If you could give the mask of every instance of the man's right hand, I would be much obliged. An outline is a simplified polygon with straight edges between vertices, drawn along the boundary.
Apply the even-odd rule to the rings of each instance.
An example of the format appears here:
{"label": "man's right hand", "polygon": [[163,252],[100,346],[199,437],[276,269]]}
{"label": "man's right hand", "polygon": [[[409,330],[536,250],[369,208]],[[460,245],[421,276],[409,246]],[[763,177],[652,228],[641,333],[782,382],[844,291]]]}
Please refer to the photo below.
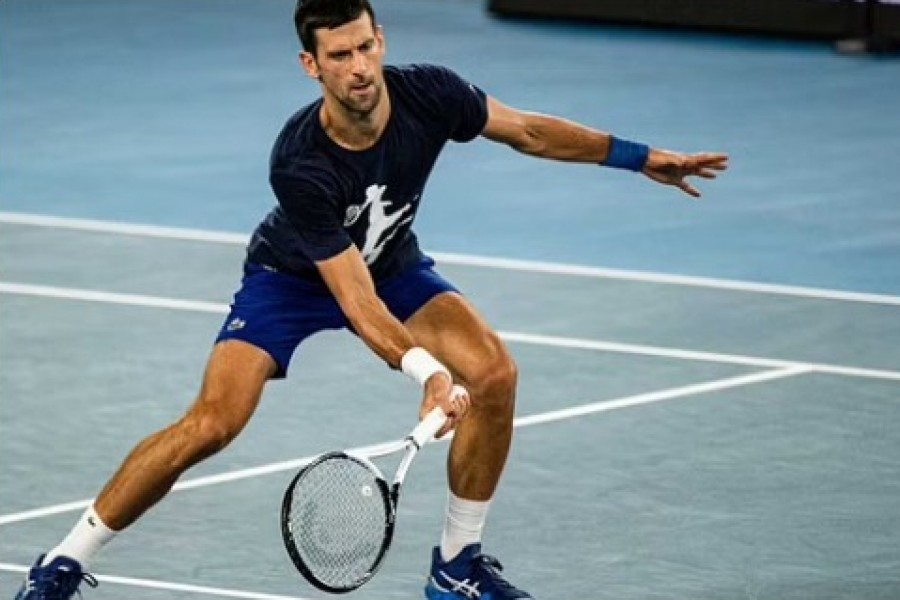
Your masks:
{"label": "man's right hand", "polygon": [[468,393],[463,387],[458,385],[454,386],[449,376],[445,373],[438,373],[432,375],[425,383],[424,394],[419,416],[420,420],[430,413],[435,407],[440,406],[448,417],[447,421],[441,429],[434,436],[439,439],[454,429],[466,415],[471,403],[471,399]]}

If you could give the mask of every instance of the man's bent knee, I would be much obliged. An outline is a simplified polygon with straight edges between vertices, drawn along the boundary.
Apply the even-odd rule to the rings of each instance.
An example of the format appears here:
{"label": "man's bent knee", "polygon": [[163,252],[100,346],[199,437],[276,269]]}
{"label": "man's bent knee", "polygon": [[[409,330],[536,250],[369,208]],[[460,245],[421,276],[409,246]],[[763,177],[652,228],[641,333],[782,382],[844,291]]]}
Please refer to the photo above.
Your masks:
{"label": "man's bent knee", "polygon": [[185,463],[182,467],[187,468],[208,457],[213,455],[222,450],[241,432],[249,417],[241,418],[230,415],[226,417],[208,410],[194,409],[187,414],[176,426],[178,433],[182,438],[184,451],[179,457],[179,462]]}
{"label": "man's bent knee", "polygon": [[474,405],[477,409],[486,411],[493,415],[506,417],[512,414],[518,377],[518,370],[515,362],[507,354],[503,353],[484,364],[477,374],[473,376],[469,382],[469,391],[472,396]]}

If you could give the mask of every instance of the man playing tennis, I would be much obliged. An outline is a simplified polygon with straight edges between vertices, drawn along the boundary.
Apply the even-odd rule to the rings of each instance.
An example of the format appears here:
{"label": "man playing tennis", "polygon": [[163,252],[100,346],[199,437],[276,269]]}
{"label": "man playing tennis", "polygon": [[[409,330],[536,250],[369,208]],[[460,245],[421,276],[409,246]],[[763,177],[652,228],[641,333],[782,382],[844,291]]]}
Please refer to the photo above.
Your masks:
{"label": "man playing tennis", "polygon": [[[391,367],[401,370],[424,386],[420,416],[439,404],[451,416],[443,431],[456,430],[448,458],[449,499],[444,531],[434,554],[425,593],[430,600],[531,598],[505,580],[497,560],[481,552],[481,531],[510,447],[517,373],[515,364],[500,339],[459,292],[433,270],[433,262],[421,252],[411,228],[430,172],[446,141],[467,142],[480,135],[531,156],[628,169],[698,197],[687,176],[710,178],[728,166],[726,154],[684,154],[649,148],[559,118],[514,110],[444,68],[430,65],[384,66],[385,40],[368,0],[299,0],[294,19],[303,49],[299,59],[307,75],[321,82],[322,97],[290,118],[276,141],[271,158],[270,180],[278,204],[252,235],[241,286],[212,351],[197,400],[180,420],[139,443],[63,542],[37,560],[16,600],[64,600],[73,596],[82,581],[96,582],[85,572],[99,549],[163,497],[186,469],[224,448],[250,420],[267,380],[285,376],[293,352],[306,337],[325,329],[349,328]],[[450,403],[451,384],[461,383],[471,395]]]}

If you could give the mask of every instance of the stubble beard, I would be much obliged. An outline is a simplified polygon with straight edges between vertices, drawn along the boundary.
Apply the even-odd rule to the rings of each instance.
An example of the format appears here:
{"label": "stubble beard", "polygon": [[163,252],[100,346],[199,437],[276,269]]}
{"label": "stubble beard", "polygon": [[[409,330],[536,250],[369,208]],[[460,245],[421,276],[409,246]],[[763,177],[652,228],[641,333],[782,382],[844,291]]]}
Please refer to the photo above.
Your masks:
{"label": "stubble beard", "polygon": [[337,100],[348,114],[356,119],[362,120],[370,116],[380,103],[383,95],[383,84],[373,80],[374,91],[371,100],[366,101],[360,100],[354,100],[350,92],[343,96],[336,96]]}

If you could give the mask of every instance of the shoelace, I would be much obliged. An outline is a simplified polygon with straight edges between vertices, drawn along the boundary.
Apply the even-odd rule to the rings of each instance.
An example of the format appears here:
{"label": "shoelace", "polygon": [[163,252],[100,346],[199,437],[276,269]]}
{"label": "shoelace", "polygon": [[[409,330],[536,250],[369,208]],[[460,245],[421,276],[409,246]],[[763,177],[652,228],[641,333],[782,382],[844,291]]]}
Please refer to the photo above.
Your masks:
{"label": "shoelace", "polygon": [[88,573],[84,573],[81,577],[82,581],[84,581],[89,587],[94,588],[98,587],[99,583],[97,579],[92,575]]}
{"label": "shoelace", "polygon": [[480,554],[477,559],[480,563],[482,568],[486,573],[490,579],[493,587],[500,590],[521,593],[521,592],[507,581],[502,575],[503,566],[497,558],[491,555]]}
{"label": "shoelace", "polygon": [[[529,597],[509,583],[502,575],[503,566],[497,558],[491,555],[479,554],[474,559],[474,568],[481,571],[484,578],[489,580],[488,590],[492,588],[501,592],[506,592],[509,597],[524,598]],[[478,581],[471,583],[472,577],[461,580],[454,579],[445,572],[441,572],[445,582],[450,584],[450,591],[461,593],[471,599],[479,599],[482,593],[479,588],[482,582]],[[476,575],[475,579],[480,579]]]}

